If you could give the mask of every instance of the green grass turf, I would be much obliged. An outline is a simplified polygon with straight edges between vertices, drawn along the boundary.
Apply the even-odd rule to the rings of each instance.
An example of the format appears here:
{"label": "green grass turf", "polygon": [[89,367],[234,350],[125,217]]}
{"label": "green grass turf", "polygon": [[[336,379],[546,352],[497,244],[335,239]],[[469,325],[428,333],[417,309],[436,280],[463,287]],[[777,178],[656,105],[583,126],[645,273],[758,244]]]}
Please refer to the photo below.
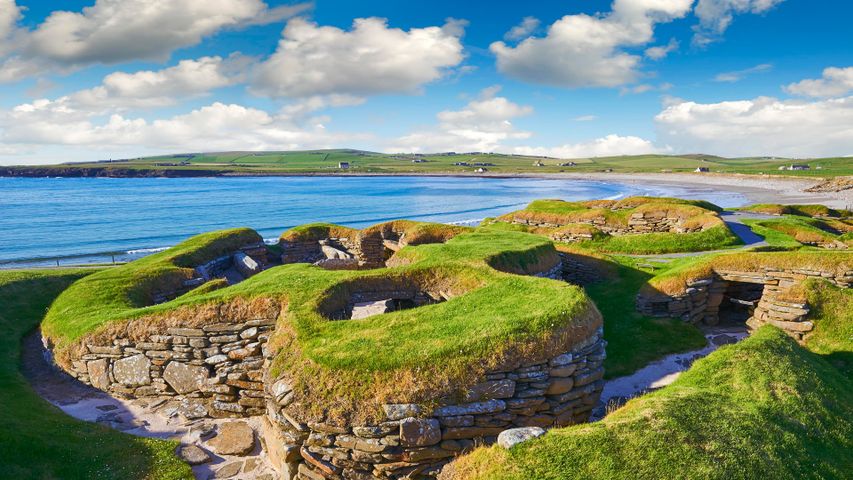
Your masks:
{"label": "green grass turf", "polygon": [[583,247],[609,253],[646,255],[644,254],[660,254],[686,252],[698,252],[721,249],[742,245],[742,241],[725,225],[719,225],[702,231],[681,234],[677,233],[655,233],[615,236],[611,236],[598,240],[578,243]]}
{"label": "green grass turf", "polygon": [[809,349],[824,356],[830,363],[841,371],[849,378],[853,378],[853,307],[853,290],[836,287],[828,282],[811,280],[806,283],[806,293],[811,310],[809,320],[815,322],[815,330],[805,338],[805,342]]}
{"label": "green grass turf", "polygon": [[497,447],[479,449],[456,462],[453,479],[640,479],[665,478],[694,479],[754,479],[849,478],[853,446],[853,382],[817,355],[803,348],[776,328],[765,326],[739,344],[724,347],[697,362],[670,386],[633,400],[600,422],[552,430],[544,436],[507,451]]}
{"label": "green grass turf", "polygon": [[604,364],[606,378],[613,378],[630,374],[651,362],[669,354],[702,348],[706,343],[705,337],[698,328],[679,319],[645,317],[636,311],[635,300],[638,290],[653,276],[637,267],[638,260],[630,258],[617,258],[615,277],[601,282],[589,284],[585,288],[587,293],[597,305],[604,319],[605,337],[607,341],[607,357]]}
{"label": "green grass turf", "polygon": [[0,338],[0,444],[0,477],[11,479],[117,479],[192,479],[191,468],[173,455],[177,442],[141,438],[117,432],[106,427],[74,420],[40,398],[30,387],[19,371],[21,339],[37,327],[51,301],[72,282],[93,271],[74,270],[0,271],[0,327],[5,332]]}

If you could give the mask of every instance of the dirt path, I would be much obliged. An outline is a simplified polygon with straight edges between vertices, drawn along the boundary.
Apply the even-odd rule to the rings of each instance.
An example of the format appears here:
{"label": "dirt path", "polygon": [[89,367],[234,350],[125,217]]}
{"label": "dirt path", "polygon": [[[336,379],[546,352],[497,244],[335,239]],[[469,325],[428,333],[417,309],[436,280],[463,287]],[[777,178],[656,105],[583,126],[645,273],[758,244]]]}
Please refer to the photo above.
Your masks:
{"label": "dirt path", "polygon": [[[217,428],[234,419],[189,419],[178,413],[177,402],[164,399],[144,399],[126,400],[113,397],[104,392],[84,384],[54,367],[48,360],[49,353],[42,344],[40,332],[36,331],[23,339],[22,346],[22,371],[34,390],[43,398],[71,416],[80,420],[97,423],[134,435],[179,441],[182,446],[195,445],[202,449],[211,458],[208,462],[192,467],[196,479],[231,478],[245,480],[272,480],[276,478],[257,440],[253,451],[247,456],[219,456],[204,443],[215,435]],[[256,432],[260,431],[259,418],[244,419]],[[234,470],[238,461],[243,467],[235,469],[244,473],[225,476],[226,470]]]}

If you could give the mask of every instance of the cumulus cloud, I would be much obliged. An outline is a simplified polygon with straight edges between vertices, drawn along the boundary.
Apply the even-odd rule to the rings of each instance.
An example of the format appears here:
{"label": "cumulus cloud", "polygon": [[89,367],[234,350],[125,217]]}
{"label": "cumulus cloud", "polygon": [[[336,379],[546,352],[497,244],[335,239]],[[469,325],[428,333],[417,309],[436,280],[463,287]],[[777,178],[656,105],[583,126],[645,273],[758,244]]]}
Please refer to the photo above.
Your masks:
{"label": "cumulus cloud", "polygon": [[658,46],[651,47],[646,49],[644,53],[649,58],[653,60],[660,60],[666,57],[670,53],[678,49],[680,43],[673,37],[666,45]]}
{"label": "cumulus cloud", "polygon": [[773,69],[772,64],[760,64],[753,67],[746,69],[721,73],[716,75],[714,79],[715,81],[720,82],[732,83],[740,81],[745,77],[757,73],[767,72]]}
{"label": "cumulus cloud", "polygon": [[522,146],[513,148],[511,152],[524,155],[544,156],[568,159],[577,158],[600,157],[627,155],[637,155],[663,152],[665,150],[657,147],[651,142],[642,138],[634,136],[623,136],[611,134],[604,137],[585,142],[565,144],[557,147],[536,147]]}
{"label": "cumulus cloud", "polygon": [[145,70],[131,73],[115,72],[108,75],[104,78],[101,85],[71,94],[68,100],[78,108],[115,109],[138,107],[149,108],[174,104],[179,99],[204,95],[215,89],[235,84],[241,79],[243,70],[252,59],[239,55],[233,55],[227,59],[216,56],[182,60],[177,65],[156,71]]}
{"label": "cumulus cloud", "polygon": [[700,23],[694,29],[693,44],[703,46],[718,40],[733,21],[734,15],[747,13],[758,14],[765,13],[775,6],[783,2],[785,0],[698,0],[694,12]]}
{"label": "cumulus cloud", "polygon": [[830,67],[823,70],[822,78],[818,79],[806,79],[796,83],[791,84],[785,87],[786,92],[796,95],[815,97],[829,97],[845,95],[849,92],[853,91],[853,67],[840,68],[834,67]]}
{"label": "cumulus cloud", "polygon": [[[84,159],[92,159],[93,151],[108,152],[109,157],[116,158],[142,154],[143,152],[241,150],[274,150],[326,148],[366,138],[364,134],[330,133],[323,124],[313,122],[314,119],[295,116],[287,112],[275,114],[241,105],[216,102],[188,113],[151,121],[114,114],[104,118],[94,116],[89,112],[73,109],[64,101],[37,100],[0,113],[0,143],[9,151],[25,151],[38,152],[56,146],[69,147]],[[49,162],[56,159],[41,156],[40,161]]]}
{"label": "cumulus cloud", "polygon": [[512,123],[513,119],[528,115],[533,111],[531,107],[517,104],[504,97],[497,96],[499,89],[493,87],[484,90],[478,99],[471,101],[461,110],[440,112],[437,116],[439,123],[435,129],[416,132],[400,137],[385,150],[392,152],[488,151],[495,151],[504,141],[529,138],[531,133],[517,130]]}
{"label": "cumulus cloud", "polygon": [[626,47],[636,47],[652,42],[655,25],[685,16],[690,10],[693,0],[614,0],[611,12],[603,16],[593,16],[582,14],[564,16],[550,26],[545,37],[528,37],[514,47],[499,41],[492,44],[490,48],[497,58],[497,66],[500,71],[513,77],[532,82],[565,87],[611,87],[633,82],[640,76],[639,68],[642,57],[624,51]]}
{"label": "cumulus cloud", "polygon": [[[113,64],[135,60],[166,60],[174,50],[198,44],[202,39],[223,29],[273,22],[298,14],[312,5],[307,3],[270,8],[262,0],[97,0],[94,5],[84,8],[79,12],[56,10],[32,30],[16,29],[14,42],[0,42],[11,46],[4,52],[0,46],[0,55],[7,55],[0,68],[0,81],[13,81],[48,71],[66,72],[90,64]],[[20,16],[20,10],[13,0],[0,0],[0,40],[13,33],[15,23]]]}
{"label": "cumulus cloud", "polygon": [[275,53],[258,67],[253,83],[253,91],[268,96],[306,97],[330,94],[364,95],[388,93],[414,93],[425,84],[439,79],[463,60],[463,47],[460,39],[466,23],[451,19],[442,27],[413,28],[407,31],[389,27],[385,18],[356,18],[350,31],[328,26],[319,26],[300,17],[288,22]]}
{"label": "cumulus cloud", "polygon": [[530,16],[523,18],[521,22],[506,33],[504,38],[509,41],[516,41],[530,36],[539,26],[540,22],[537,18]]}
{"label": "cumulus cloud", "polygon": [[774,98],[760,97],[751,100],[731,101],[706,104],[688,101],[674,101],[655,117],[658,133],[658,140],[673,147],[677,152],[704,152],[727,156],[756,156],[773,155],[791,157],[845,156],[853,154],[853,97],[839,98],[812,102],[794,101],[784,101]]}

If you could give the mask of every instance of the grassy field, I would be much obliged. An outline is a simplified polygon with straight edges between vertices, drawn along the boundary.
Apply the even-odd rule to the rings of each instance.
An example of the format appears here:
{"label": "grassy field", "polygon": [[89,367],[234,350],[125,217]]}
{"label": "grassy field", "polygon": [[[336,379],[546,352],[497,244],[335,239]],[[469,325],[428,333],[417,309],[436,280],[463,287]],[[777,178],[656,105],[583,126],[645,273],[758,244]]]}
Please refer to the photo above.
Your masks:
{"label": "grassy field", "polygon": [[[227,152],[169,155],[116,161],[73,164],[73,168],[115,168],[167,170],[203,170],[250,174],[277,173],[400,173],[471,173],[482,164],[490,173],[519,173],[596,172],[610,171],[619,172],[690,172],[699,167],[705,167],[716,173],[764,174],[821,177],[853,175],[853,162],[848,158],[828,158],[809,160],[796,160],[773,158],[739,158],[731,159],[706,155],[646,155],[588,158],[568,160],[529,156],[479,153],[473,154],[385,154],[346,149],[329,150],[274,152]],[[808,163],[813,168],[805,171],[778,170],[792,163]],[[349,167],[346,171],[339,168],[339,162],[349,162]],[[463,167],[455,163],[469,163]],[[571,161],[573,166],[564,166]]]}
{"label": "grassy field", "polygon": [[481,448],[455,462],[445,479],[626,479],[630,478],[729,479],[752,479],[849,478],[853,446],[853,382],[819,356],[801,347],[775,327],[766,326],[738,344],[724,347],[697,362],[671,385],[633,400],[600,422],[552,430],[543,437],[508,450],[499,447]]}
{"label": "grassy field", "polygon": [[136,437],[118,432],[103,426],[75,420],[41,399],[30,387],[19,371],[21,339],[38,325],[51,301],[72,282],[93,271],[83,270],[5,271],[0,273],[0,324],[4,333],[0,338],[0,439],[0,477],[12,479],[114,479],[118,480],[135,479],[193,479],[189,466],[175,457],[174,453],[177,443]]}

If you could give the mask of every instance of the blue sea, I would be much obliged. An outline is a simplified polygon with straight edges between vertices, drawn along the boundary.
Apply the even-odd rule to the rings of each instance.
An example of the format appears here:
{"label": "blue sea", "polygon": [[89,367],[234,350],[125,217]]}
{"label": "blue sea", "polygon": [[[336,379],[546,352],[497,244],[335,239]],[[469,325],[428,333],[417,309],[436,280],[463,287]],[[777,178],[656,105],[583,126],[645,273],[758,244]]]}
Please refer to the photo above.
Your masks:
{"label": "blue sea", "polygon": [[499,215],[522,207],[533,199],[554,198],[577,200],[604,198],[614,199],[634,195],[661,195],[705,199],[727,207],[746,204],[743,195],[711,189],[702,190],[567,179],[423,177],[257,177],[128,179],[114,178],[0,178],[0,268],[81,264],[131,260],[171,246],[193,235],[211,230],[245,226],[254,228],[272,243],[287,228],[305,223],[323,221],[355,227],[362,227],[393,219],[404,218],[416,220],[474,225],[484,218]]}

